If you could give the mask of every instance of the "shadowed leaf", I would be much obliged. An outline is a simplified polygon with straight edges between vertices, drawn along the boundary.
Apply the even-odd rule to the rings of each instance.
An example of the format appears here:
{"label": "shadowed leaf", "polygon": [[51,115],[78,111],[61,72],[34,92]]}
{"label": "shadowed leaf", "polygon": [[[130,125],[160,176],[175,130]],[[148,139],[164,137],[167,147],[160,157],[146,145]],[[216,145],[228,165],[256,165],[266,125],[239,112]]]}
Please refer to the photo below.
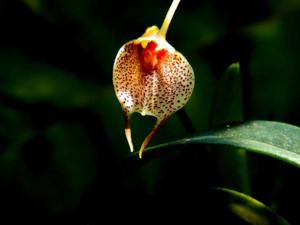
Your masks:
{"label": "shadowed leaf", "polygon": [[[251,121],[230,127],[229,124],[226,128],[209,132],[186,138],[150,147],[145,150],[145,158],[149,153],[156,152],[158,154],[164,150],[161,148],[166,147],[179,145],[198,144],[213,144],[234,146],[236,147],[243,148],[250,151],[266,155],[278,159],[282,160],[294,166],[300,167],[300,128],[295,126],[279,122],[265,121]],[[136,158],[135,154],[132,155]],[[234,150],[236,148],[230,148]]]}
{"label": "shadowed leaf", "polygon": [[212,188],[211,190],[214,197],[223,203],[228,207],[230,211],[243,219],[251,224],[260,225],[288,225],[289,223],[284,219],[276,213],[273,210],[262,203],[251,197],[242,193],[230,189],[222,188]]}

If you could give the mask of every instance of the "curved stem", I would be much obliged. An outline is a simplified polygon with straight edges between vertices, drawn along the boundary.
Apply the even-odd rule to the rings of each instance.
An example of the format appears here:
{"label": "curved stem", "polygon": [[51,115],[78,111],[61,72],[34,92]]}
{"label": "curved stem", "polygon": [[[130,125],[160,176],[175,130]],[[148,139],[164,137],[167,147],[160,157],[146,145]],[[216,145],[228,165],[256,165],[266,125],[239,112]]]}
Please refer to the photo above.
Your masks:
{"label": "curved stem", "polygon": [[168,11],[161,27],[157,35],[158,36],[159,36],[165,39],[166,38],[166,34],[170,23],[176,10],[178,5],[180,1],[181,0],[173,0],[173,1]]}
{"label": "curved stem", "polygon": [[140,148],[139,153],[139,158],[142,158],[142,155],[145,149],[149,143],[152,139],[154,135],[155,135],[162,124],[165,120],[166,119],[159,120],[161,119],[158,119],[155,125],[152,130],[147,136],[144,140]]}

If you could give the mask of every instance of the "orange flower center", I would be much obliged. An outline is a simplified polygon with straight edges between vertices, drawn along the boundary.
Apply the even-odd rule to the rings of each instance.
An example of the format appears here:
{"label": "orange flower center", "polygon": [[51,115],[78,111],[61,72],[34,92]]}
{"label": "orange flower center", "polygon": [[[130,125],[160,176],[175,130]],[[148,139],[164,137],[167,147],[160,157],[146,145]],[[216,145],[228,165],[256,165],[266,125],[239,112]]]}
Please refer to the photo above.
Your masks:
{"label": "orange flower center", "polygon": [[166,49],[162,49],[158,51],[156,49],[158,45],[155,41],[150,41],[145,48],[141,45],[143,44],[139,44],[138,48],[138,52],[140,61],[142,68],[146,70],[146,71],[150,71],[155,70],[157,66],[161,61],[163,57],[167,54],[167,50]]}

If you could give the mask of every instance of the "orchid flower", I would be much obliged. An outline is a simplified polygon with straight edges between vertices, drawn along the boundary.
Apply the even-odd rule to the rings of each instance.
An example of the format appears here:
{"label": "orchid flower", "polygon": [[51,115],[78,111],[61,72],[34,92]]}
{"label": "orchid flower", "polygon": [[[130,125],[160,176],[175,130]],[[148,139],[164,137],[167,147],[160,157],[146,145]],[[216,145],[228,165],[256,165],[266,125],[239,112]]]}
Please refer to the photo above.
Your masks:
{"label": "orchid flower", "polygon": [[152,130],[144,140],[139,150],[139,156],[141,159],[144,150],[163,122],[174,113],[183,107],[187,102],[192,94],[194,86],[194,73],[192,68],[185,57],[166,41],[166,35],[170,23],[178,5],[181,0],[173,0],[162,25],[160,29],[156,26],[149,27],[141,37],[126,43],[122,46],[116,56],[113,68],[113,83],[116,95],[124,112],[125,124],[125,133],[131,152],[135,151],[134,150],[131,133],[130,118],[133,113],[137,112],[144,116],[147,115],[156,117],[157,121]]}

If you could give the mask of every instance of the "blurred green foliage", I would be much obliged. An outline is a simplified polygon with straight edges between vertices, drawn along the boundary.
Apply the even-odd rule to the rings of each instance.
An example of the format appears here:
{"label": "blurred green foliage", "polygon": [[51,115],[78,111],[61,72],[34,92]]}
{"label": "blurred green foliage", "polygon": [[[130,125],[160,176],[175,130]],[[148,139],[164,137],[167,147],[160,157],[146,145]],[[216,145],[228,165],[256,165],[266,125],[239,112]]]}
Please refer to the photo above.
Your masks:
{"label": "blurred green foliage", "polygon": [[[122,112],[112,86],[112,69],[114,58],[118,50],[124,43],[141,35],[148,26],[161,24],[171,1],[154,0],[146,4],[142,1],[56,0],[1,0],[0,5],[0,179],[1,214],[13,221],[20,217],[32,224],[88,224],[94,217],[107,218],[111,215],[133,212],[127,208],[130,201],[143,216],[145,212],[138,208],[150,209],[161,198],[167,200],[186,199],[184,193],[188,193],[196,199],[203,187],[225,185],[229,188],[241,187],[232,176],[225,177],[219,170],[235,162],[230,158],[226,158],[219,164],[218,156],[211,156],[212,149],[200,153],[191,149],[172,153],[152,161],[139,170],[129,174],[122,173],[123,163],[129,152],[123,130]],[[300,76],[300,4],[299,0],[205,1],[182,0],[171,24],[167,39],[176,49],[184,54],[194,68],[196,79],[196,86],[192,97],[185,109],[197,133],[224,123],[259,119],[276,120],[300,126],[300,98],[299,94]],[[290,207],[300,201],[299,188],[299,170],[283,163],[251,153],[243,161],[244,169],[249,169],[249,174],[242,173],[251,195],[271,206],[293,224],[300,224],[297,208]],[[152,144],[183,138],[187,133],[177,113],[167,121],[153,140]],[[133,135],[138,145],[153,126],[152,118],[133,115]],[[233,85],[229,82],[228,87],[220,85],[222,75],[230,64],[240,62],[241,75]],[[238,98],[223,98],[216,100],[218,96],[239,92]],[[233,171],[234,167],[229,166],[225,171]]]}

